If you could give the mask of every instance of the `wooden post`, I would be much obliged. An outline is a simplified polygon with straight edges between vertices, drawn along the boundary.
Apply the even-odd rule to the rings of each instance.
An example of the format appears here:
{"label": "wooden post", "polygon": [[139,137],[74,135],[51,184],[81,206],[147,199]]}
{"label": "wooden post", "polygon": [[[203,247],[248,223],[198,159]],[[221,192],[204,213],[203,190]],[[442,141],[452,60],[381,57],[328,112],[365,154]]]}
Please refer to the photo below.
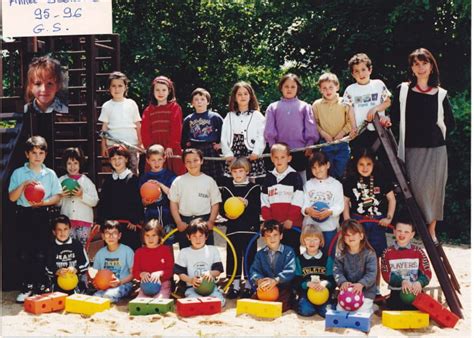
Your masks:
{"label": "wooden post", "polygon": [[379,115],[375,114],[373,123],[378,134],[380,140],[386,152],[387,156],[398,182],[408,210],[412,219],[414,225],[424,244],[426,250],[438,279],[449,306],[452,311],[461,318],[463,318],[461,310],[462,306],[454,289],[454,286],[451,280],[435,245],[429,233],[424,219],[412,193],[397,155],[396,149],[387,130],[381,126]]}
{"label": "wooden post", "polygon": [[96,134],[97,122],[96,99],[96,81],[95,77],[97,64],[96,63],[97,50],[95,46],[95,35],[87,35],[86,38],[86,97],[87,109],[86,107],[88,138],[89,139],[87,152],[88,158],[88,175],[93,182],[97,182],[97,144],[96,140],[97,138]]}

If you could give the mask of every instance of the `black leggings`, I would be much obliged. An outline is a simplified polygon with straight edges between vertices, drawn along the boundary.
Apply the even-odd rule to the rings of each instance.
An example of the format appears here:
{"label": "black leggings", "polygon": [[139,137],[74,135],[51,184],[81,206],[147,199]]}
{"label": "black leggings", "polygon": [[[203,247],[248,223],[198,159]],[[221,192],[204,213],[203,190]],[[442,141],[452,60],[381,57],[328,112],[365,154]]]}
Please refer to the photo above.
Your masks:
{"label": "black leggings", "polygon": [[[245,276],[245,269],[242,264],[245,264],[244,259],[245,252],[250,241],[255,235],[248,233],[227,233],[227,237],[229,238],[233,245],[235,249],[237,258],[235,263],[237,264],[237,273],[235,277],[237,279],[241,279],[242,275],[248,278],[248,276]],[[229,245],[227,245],[226,275],[230,278],[234,267],[234,258],[231,249]],[[250,267],[253,262],[257,249],[257,240],[255,240],[253,244],[249,250],[249,254],[247,258],[247,263],[246,268],[250,271]]]}

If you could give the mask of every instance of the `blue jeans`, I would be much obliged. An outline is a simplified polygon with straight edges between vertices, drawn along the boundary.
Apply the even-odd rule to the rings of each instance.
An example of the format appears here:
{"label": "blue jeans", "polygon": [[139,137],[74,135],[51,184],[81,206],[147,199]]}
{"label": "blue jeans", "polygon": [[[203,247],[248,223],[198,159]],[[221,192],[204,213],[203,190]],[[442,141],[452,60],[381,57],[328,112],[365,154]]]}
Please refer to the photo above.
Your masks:
{"label": "blue jeans", "polygon": [[[209,297],[213,297],[218,298],[221,302],[222,307],[224,307],[226,303],[225,297],[223,295],[217,288],[218,287],[215,287],[211,294],[210,293]],[[197,293],[193,287],[188,287],[185,292],[185,297],[188,298],[197,298],[202,297],[201,295]]]}
{"label": "blue jeans", "polygon": [[331,176],[339,180],[343,177],[346,167],[348,161],[350,157],[350,149],[348,143],[344,142],[342,143],[336,144],[328,146],[322,148],[322,150],[328,158],[331,164],[329,172],[330,176]]}
{"label": "blue jeans", "polygon": [[305,295],[300,298],[298,302],[297,313],[302,316],[312,316],[315,314],[317,314],[324,318],[325,318],[326,313],[327,309],[326,308],[328,304],[329,306],[329,301],[321,305],[315,305],[310,302]]}
{"label": "blue jeans", "polygon": [[124,284],[114,288],[110,288],[106,290],[101,290],[94,293],[94,296],[96,296],[110,299],[111,302],[114,303],[118,302],[121,299],[127,296],[131,292],[132,288],[132,283],[128,283]]}

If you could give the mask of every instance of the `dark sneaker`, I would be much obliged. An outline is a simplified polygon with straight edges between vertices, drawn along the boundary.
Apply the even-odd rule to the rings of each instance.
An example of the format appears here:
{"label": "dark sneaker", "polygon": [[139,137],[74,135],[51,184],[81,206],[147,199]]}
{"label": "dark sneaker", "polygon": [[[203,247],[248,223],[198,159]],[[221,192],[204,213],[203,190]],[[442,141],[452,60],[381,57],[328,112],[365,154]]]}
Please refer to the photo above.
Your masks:
{"label": "dark sneaker", "polygon": [[241,294],[240,298],[244,299],[247,298],[251,298],[251,297],[253,293],[251,289],[249,288],[244,288]]}
{"label": "dark sneaker", "polygon": [[33,291],[34,294],[42,294],[51,292],[51,290],[46,284],[42,284],[41,282],[41,284],[37,284]]}
{"label": "dark sneaker", "polygon": [[233,287],[231,287],[227,293],[226,296],[226,298],[231,299],[235,299],[239,297],[240,290],[236,289]]}
{"label": "dark sneaker", "polygon": [[24,303],[25,299],[33,295],[33,286],[32,284],[28,284],[27,286],[23,288],[18,296],[17,295],[16,302],[19,303]]}
{"label": "dark sneaker", "polygon": [[171,293],[171,296],[175,299],[180,299],[185,297],[185,293],[187,286],[185,282],[181,281],[179,281],[176,285],[176,287],[175,291]]}

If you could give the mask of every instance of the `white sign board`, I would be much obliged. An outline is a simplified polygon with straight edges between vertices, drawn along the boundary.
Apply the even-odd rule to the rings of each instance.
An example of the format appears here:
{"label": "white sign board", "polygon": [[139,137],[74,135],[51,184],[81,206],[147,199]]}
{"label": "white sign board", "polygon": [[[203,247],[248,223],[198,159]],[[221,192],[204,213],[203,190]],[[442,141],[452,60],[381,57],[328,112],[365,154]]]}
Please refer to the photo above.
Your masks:
{"label": "white sign board", "polygon": [[96,34],[112,34],[112,0],[2,0],[3,37],[23,37],[46,36],[71,35]]}

